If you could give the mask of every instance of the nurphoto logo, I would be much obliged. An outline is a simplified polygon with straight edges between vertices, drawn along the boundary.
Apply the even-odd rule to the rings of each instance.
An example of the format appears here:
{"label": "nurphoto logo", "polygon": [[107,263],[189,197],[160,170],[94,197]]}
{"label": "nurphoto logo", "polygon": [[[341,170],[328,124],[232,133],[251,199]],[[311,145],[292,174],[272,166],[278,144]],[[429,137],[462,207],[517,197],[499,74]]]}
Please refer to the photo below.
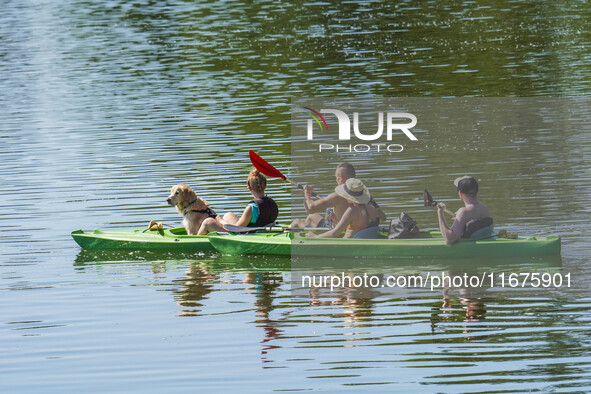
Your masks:
{"label": "nurphoto logo", "polygon": [[[308,107],[302,107],[311,116],[307,121],[307,140],[311,141],[314,140],[314,129],[321,133],[325,133],[329,132],[329,127],[327,122],[323,114],[333,115],[336,119],[338,123],[338,141],[350,141],[354,138],[363,141],[378,141],[384,134],[384,128],[387,141],[392,141],[394,133],[401,132],[412,141],[418,140],[414,134],[409,130],[417,125],[417,117],[411,113],[401,112],[383,111],[377,112],[377,131],[360,130],[359,112],[353,112],[353,123],[347,113],[338,109],[321,109],[318,111]],[[373,151],[402,152],[403,146],[399,144],[388,144],[380,143],[348,145],[324,143],[318,144],[318,151],[355,152],[359,153]],[[386,120],[386,127],[384,127],[384,117]],[[332,126],[330,130],[332,133]]]}

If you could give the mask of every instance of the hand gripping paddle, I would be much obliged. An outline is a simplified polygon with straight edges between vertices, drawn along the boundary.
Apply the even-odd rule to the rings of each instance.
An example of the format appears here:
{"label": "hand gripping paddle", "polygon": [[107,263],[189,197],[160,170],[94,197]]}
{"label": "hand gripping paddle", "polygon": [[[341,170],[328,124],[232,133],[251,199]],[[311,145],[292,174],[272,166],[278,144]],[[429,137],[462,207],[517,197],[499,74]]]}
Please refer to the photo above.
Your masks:
{"label": "hand gripping paddle", "polygon": [[[424,192],[424,206],[426,207],[430,207],[437,206],[438,202],[434,201],[432,197],[429,192],[425,189]],[[445,207],[445,212],[451,215],[452,217],[456,215]]]}

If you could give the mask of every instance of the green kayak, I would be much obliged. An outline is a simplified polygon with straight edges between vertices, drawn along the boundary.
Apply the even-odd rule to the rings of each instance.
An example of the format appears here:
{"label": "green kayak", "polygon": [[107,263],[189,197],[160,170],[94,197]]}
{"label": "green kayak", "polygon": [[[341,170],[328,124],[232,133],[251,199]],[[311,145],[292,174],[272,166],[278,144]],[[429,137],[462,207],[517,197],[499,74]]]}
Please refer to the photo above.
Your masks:
{"label": "green kayak", "polygon": [[528,237],[519,237],[515,239],[500,238],[495,236],[481,239],[462,239],[452,245],[446,245],[438,230],[428,230],[420,233],[419,238],[409,239],[354,239],[332,238],[304,238],[301,233],[272,232],[248,234],[222,234],[212,233],[208,235],[211,245],[221,253],[232,255],[259,254],[303,256],[347,257],[442,257],[483,257],[538,256],[559,254],[561,248],[560,237],[552,235],[544,238]]}
{"label": "green kayak", "polygon": [[184,227],[159,230],[135,229],[106,231],[100,230],[89,231],[77,230],[70,233],[74,239],[83,249],[90,250],[124,250],[170,252],[199,252],[213,250],[207,236],[187,235]]}

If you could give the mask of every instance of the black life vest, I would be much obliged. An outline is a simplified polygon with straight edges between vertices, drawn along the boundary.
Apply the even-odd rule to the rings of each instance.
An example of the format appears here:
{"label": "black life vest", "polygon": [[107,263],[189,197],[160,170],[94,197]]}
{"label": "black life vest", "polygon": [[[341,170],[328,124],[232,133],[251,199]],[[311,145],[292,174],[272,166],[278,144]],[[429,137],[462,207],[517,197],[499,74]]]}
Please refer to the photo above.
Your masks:
{"label": "black life vest", "polygon": [[269,224],[274,224],[274,223],[278,216],[278,206],[272,198],[266,196],[262,198],[255,198],[248,203],[254,202],[258,207],[259,211],[259,215],[257,219],[254,223],[249,223],[247,227],[260,227],[265,226]]}
{"label": "black life vest", "polygon": [[471,238],[473,234],[477,231],[487,227],[491,228],[490,229],[490,233],[492,233],[493,218],[489,217],[474,219],[465,224],[465,230],[461,238]]}

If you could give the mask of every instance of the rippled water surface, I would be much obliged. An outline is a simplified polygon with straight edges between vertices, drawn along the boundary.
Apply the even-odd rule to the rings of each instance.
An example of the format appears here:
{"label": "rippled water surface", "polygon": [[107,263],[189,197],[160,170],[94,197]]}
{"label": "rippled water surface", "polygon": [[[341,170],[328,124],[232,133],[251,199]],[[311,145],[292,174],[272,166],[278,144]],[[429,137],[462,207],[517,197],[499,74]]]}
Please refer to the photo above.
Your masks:
{"label": "rippled water surface", "polygon": [[[448,3],[376,2],[194,2],[6,1],[0,14],[0,286],[0,392],[219,392],[316,391],[452,392],[587,391],[591,390],[589,249],[591,183],[589,106],[590,10],[585,2],[456,2]],[[406,260],[335,262],[351,272],[381,275],[472,270],[476,273],[548,272],[572,275],[573,287],[553,288],[401,290],[349,289],[308,294],[293,293],[292,284],[304,271],[290,271],[290,259],[204,255],[162,255],[150,253],[105,253],[81,251],[70,237],[72,229],[143,227],[152,219],[179,226],[180,216],[164,202],[172,184],[189,183],[219,211],[240,211],[250,197],[243,183],[250,167],[247,152],[252,148],[283,170],[291,168],[290,115],[291,97],[577,96],[581,99],[568,123],[536,130],[465,133],[459,130],[429,138],[418,148],[390,158],[381,178],[366,179],[392,217],[404,209],[427,226],[436,226],[435,213],[422,207],[422,189],[428,186],[453,208],[458,208],[449,180],[466,168],[454,158],[461,155],[482,180],[482,190],[499,226],[522,234],[562,236],[562,257],[519,260],[462,262]],[[277,179],[268,185],[288,221],[291,188]],[[332,174],[333,166],[323,165],[313,174],[293,171],[297,180],[314,182],[320,173]],[[322,194],[332,191],[333,184],[314,185]],[[335,273],[334,260],[320,272]]]}

